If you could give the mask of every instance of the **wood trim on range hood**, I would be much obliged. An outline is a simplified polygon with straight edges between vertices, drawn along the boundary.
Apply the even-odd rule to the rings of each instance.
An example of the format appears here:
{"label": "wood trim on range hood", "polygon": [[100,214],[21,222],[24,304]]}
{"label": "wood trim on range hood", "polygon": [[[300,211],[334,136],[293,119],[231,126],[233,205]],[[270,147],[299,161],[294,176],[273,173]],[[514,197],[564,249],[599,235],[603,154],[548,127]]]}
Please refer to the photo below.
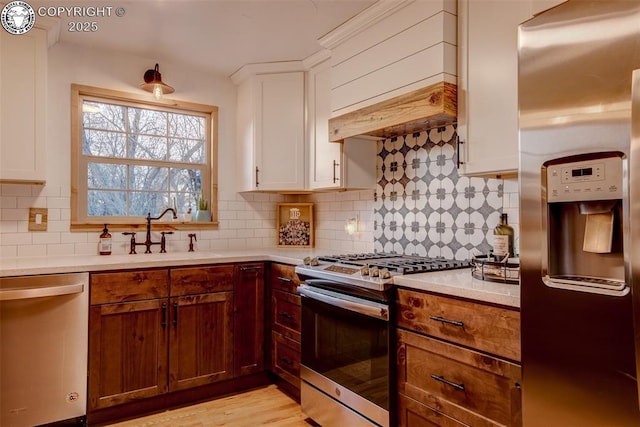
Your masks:
{"label": "wood trim on range hood", "polygon": [[446,82],[440,82],[349,113],[329,119],[329,141],[334,142],[340,142],[346,138],[358,135],[367,135],[386,139],[395,136],[409,134],[439,126],[455,123],[457,116],[457,85]]}

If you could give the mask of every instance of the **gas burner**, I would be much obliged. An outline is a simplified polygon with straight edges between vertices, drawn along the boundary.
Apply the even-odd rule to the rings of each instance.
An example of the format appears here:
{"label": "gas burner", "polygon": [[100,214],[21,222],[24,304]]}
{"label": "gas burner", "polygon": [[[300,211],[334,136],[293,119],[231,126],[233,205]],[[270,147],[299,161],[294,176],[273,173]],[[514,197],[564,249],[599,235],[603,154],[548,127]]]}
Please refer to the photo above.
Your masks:
{"label": "gas burner", "polygon": [[403,257],[403,255],[392,253],[387,253],[381,252],[379,253],[371,253],[349,254],[319,256],[318,260],[322,261],[335,262],[340,262],[361,261],[381,259],[399,257]]}
{"label": "gas burner", "polygon": [[395,253],[382,253],[373,253],[348,254],[320,256],[316,259],[311,260],[304,265],[296,267],[296,272],[303,277],[322,279],[341,282],[372,289],[385,289],[392,285],[394,276],[464,268],[470,267],[470,262],[466,261],[403,255]]}
{"label": "gas burner", "polygon": [[317,258],[320,261],[358,266],[376,267],[379,269],[385,269],[400,274],[408,274],[432,271],[436,271],[470,267],[470,261],[450,260],[442,258],[434,258],[404,255],[393,253],[383,253],[369,253],[321,256]]}

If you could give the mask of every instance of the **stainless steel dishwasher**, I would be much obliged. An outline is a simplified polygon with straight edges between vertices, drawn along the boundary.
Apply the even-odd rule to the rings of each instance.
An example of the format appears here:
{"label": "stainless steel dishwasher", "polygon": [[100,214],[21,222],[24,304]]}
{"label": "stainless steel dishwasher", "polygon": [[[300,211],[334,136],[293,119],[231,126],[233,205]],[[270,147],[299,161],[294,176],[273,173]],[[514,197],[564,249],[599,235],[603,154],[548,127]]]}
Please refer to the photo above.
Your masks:
{"label": "stainless steel dishwasher", "polygon": [[34,426],[65,421],[65,425],[82,425],[86,423],[88,315],[89,273],[66,274],[10,277],[0,277],[0,425],[4,427]]}

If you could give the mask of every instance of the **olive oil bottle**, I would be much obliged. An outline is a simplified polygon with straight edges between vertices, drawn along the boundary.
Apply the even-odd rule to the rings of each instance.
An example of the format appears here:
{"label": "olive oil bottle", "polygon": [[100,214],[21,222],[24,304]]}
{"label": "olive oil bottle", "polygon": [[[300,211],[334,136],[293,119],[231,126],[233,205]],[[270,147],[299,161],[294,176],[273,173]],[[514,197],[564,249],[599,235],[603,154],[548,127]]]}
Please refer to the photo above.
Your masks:
{"label": "olive oil bottle", "polygon": [[508,257],[514,257],[514,229],[508,224],[507,215],[508,214],[504,213],[501,216],[501,222],[494,228],[493,251],[494,255],[501,259],[508,255]]}

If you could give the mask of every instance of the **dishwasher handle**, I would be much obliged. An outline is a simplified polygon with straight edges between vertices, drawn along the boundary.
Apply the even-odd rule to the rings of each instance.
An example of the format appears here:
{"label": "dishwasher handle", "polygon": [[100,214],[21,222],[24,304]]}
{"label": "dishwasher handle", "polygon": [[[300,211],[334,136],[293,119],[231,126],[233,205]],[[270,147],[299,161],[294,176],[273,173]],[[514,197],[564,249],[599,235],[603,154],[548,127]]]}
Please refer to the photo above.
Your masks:
{"label": "dishwasher handle", "polygon": [[18,288],[0,289],[0,301],[20,300],[54,296],[60,296],[81,293],[84,291],[84,284],[81,283],[62,285],[44,287]]}

